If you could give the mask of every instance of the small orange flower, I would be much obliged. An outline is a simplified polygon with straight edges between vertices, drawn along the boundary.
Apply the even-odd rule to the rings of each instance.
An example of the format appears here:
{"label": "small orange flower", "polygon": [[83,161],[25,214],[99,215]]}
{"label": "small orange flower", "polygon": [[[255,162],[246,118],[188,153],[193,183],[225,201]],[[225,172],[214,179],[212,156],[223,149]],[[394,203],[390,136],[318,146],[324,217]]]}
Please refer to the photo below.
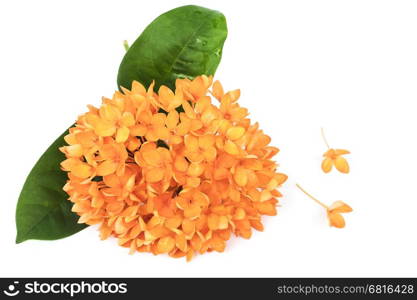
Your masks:
{"label": "small orange flower", "polygon": [[348,205],[345,203],[341,201],[335,201],[332,205],[328,206],[323,203],[304,190],[300,185],[296,184],[297,187],[309,197],[320,205],[326,209],[327,215],[329,221],[329,225],[338,228],[344,228],[345,226],[345,221],[341,213],[347,213],[352,212],[352,208]]}
{"label": "small orange flower", "polygon": [[[104,98],[100,109],[89,105],[89,111],[80,116],[65,138],[68,145],[60,148],[67,158],[61,164],[62,169],[68,172],[68,180],[64,189],[73,205],[72,210],[80,216],[79,223],[99,224],[101,238],[117,237],[119,245],[130,248],[130,253],[140,252],[165,253],[174,258],[183,257],[190,261],[196,253],[202,254],[213,251],[223,252],[232,234],[249,239],[253,229],[263,231],[262,216],[276,216],[278,199],[282,196],[278,189],[287,179],[287,175],[277,172],[278,165],[271,159],[280,149],[268,145],[272,139],[247,117],[248,111],[237,103],[240,93],[239,89],[225,93],[219,81],[212,83],[212,77],[202,75],[193,80],[177,79],[175,92],[164,86],[160,87],[158,93],[153,92],[154,83],[147,89],[137,82],[133,82],[131,90],[122,88],[122,92],[116,92],[111,99]],[[210,95],[217,99],[219,104],[215,106]]]}
{"label": "small orange flower", "polygon": [[138,136],[143,136],[149,141],[156,141],[160,139],[167,139],[169,136],[169,130],[165,127],[166,121],[166,115],[163,113],[159,113],[153,114],[149,111],[143,111],[138,115],[137,120],[139,124],[135,126],[134,134]]}
{"label": "small orange flower", "polygon": [[185,152],[187,157],[190,161],[199,163],[205,160],[210,161],[214,161],[217,155],[217,151],[214,146],[215,142],[215,135],[209,135],[199,136],[197,137],[192,135],[188,135],[184,138]]}
{"label": "small orange flower", "polygon": [[331,225],[338,228],[342,228],[345,227],[345,221],[341,213],[345,213],[352,212],[352,208],[348,205],[341,201],[335,201],[331,206],[327,208],[327,214]]}
{"label": "small orange flower", "polygon": [[116,143],[109,143],[101,146],[98,151],[99,156],[103,161],[99,163],[96,169],[97,176],[104,176],[109,175],[115,172],[117,175],[121,175],[124,173],[125,163],[128,157],[128,153],[125,147],[120,144]]}
{"label": "small orange flower", "polygon": [[349,154],[351,153],[347,150],[341,149],[336,149],[330,148],[324,134],[324,130],[322,128],[322,136],[326,145],[327,145],[328,149],[323,155],[325,157],[322,163],[321,167],[324,173],[329,173],[332,169],[334,165],[339,172],[343,173],[349,173],[350,170],[349,165],[347,161],[342,155]]}

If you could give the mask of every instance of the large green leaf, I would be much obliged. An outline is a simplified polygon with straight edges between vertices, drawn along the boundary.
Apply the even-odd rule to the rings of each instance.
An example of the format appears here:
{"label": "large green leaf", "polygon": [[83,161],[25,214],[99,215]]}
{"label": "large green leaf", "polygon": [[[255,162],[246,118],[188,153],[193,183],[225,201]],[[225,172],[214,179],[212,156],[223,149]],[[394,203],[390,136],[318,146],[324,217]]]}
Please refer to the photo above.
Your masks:
{"label": "large green leaf", "polygon": [[67,179],[67,174],[60,169],[60,162],[64,160],[65,156],[60,152],[58,148],[66,144],[63,137],[69,132],[66,131],[48,148],[35,165],[28,176],[21,192],[18,202],[16,212],[16,221],[17,231],[16,244],[30,239],[53,240],[69,236],[83,229],[86,225],[77,223],[78,216],[71,211],[72,203],[67,200],[68,196],[62,189]]}
{"label": "large green leaf", "polygon": [[220,12],[201,7],[189,5],[177,8],[163,14],[154,20],[143,32],[128,50],[120,65],[118,76],[118,85],[130,89],[132,81],[136,80],[147,86],[155,79],[156,89],[162,84],[174,89],[176,78],[191,78],[203,74],[210,75],[214,74],[221,59],[223,45],[227,36],[227,27],[224,15]]}

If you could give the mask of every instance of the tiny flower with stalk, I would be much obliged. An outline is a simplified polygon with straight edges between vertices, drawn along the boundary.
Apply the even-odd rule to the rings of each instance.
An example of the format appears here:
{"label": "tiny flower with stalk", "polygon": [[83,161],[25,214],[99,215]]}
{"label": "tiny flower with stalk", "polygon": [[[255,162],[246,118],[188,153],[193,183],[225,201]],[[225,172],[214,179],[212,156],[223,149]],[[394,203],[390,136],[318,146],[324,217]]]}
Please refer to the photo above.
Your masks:
{"label": "tiny flower with stalk", "polygon": [[336,201],[329,206],[320,201],[305,190],[298,184],[295,185],[305,194],[321,206],[326,209],[327,215],[329,221],[329,225],[338,228],[344,228],[345,226],[345,222],[344,217],[340,214],[343,213],[347,213],[352,212],[352,208],[348,205],[342,201]]}
{"label": "tiny flower with stalk", "polygon": [[350,151],[342,149],[336,149],[330,148],[330,147],[325,136],[323,128],[321,129],[322,137],[328,149],[323,155],[324,159],[322,163],[321,167],[324,173],[329,173],[332,169],[334,165],[338,171],[345,174],[349,173],[350,169],[349,165],[347,161],[342,155],[349,154],[350,154]]}

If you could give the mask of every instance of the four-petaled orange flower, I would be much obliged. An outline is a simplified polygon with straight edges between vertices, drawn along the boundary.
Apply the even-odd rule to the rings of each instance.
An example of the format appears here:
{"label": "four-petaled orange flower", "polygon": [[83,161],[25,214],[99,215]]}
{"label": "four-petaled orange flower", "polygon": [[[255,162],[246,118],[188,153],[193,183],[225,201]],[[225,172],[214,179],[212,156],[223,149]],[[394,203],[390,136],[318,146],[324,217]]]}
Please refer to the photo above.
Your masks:
{"label": "four-petaled orange flower", "polygon": [[323,203],[303,189],[300,185],[296,184],[297,187],[304,193],[313,200],[326,209],[327,215],[329,222],[330,226],[332,226],[338,228],[344,228],[345,226],[345,221],[341,213],[347,213],[352,212],[352,208],[348,205],[345,203],[341,201],[335,201],[332,205],[328,206]]}
{"label": "four-petaled orange flower", "polygon": [[[212,77],[202,75],[193,80],[177,79],[175,92],[162,85],[156,94],[153,82],[148,89],[134,81],[131,90],[122,88],[122,92],[116,92],[111,99],[103,98],[103,104],[98,109],[90,105],[88,112],[80,116],[65,138],[68,145],[60,148],[67,158],[61,164],[62,169],[68,172],[68,180],[64,188],[73,204],[72,210],[80,216],[79,223],[99,224],[101,238],[116,237],[120,246],[130,248],[130,253],[138,252],[166,253],[173,257],[186,257],[188,261],[197,253],[201,254],[212,251],[223,252],[232,234],[249,239],[253,229],[263,231],[261,216],[275,216],[278,198],[282,196],[278,189],[286,180],[287,175],[277,172],[278,165],[272,159],[279,149],[269,145],[271,139],[248,118],[248,111],[237,103],[240,94],[239,90],[225,92],[218,80],[212,85]],[[212,102],[214,96],[218,104]]]}
{"label": "four-petaled orange flower", "polygon": [[337,170],[343,173],[349,173],[349,165],[347,161],[342,155],[351,153],[347,150],[339,149],[330,149],[324,153],[323,156],[325,157],[322,163],[322,170],[326,173],[330,172],[333,166],[335,166]]}
{"label": "four-petaled orange flower", "polygon": [[341,201],[337,201],[330,205],[327,209],[327,214],[329,221],[332,227],[333,226],[338,228],[342,228],[345,227],[345,221],[341,213],[345,213],[352,212],[352,208],[348,205],[345,203]]}
{"label": "four-petaled orange flower", "polygon": [[330,148],[330,147],[324,134],[324,131],[322,127],[321,131],[323,139],[328,149],[323,155],[324,159],[323,159],[321,167],[324,173],[329,173],[332,169],[334,165],[339,172],[343,173],[349,173],[350,170],[349,165],[347,161],[342,155],[349,154],[351,153],[347,150],[341,149],[336,149]]}

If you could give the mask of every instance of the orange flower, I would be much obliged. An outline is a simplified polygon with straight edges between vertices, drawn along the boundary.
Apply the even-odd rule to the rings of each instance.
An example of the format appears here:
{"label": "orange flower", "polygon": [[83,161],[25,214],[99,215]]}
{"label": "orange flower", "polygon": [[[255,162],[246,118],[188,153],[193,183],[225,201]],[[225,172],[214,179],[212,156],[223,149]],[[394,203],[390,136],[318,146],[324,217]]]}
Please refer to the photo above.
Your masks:
{"label": "orange flower", "polygon": [[165,127],[166,119],[166,115],[162,113],[153,114],[149,111],[143,111],[137,116],[138,125],[135,126],[134,134],[137,136],[144,136],[147,140],[152,141],[156,141],[159,139],[167,139],[169,135],[169,130]]}
{"label": "orange flower", "polygon": [[[63,170],[68,171],[68,180],[64,188],[73,204],[72,210],[80,216],[79,223],[99,224],[101,238],[117,237],[119,245],[130,248],[130,253],[138,252],[166,253],[172,257],[185,257],[188,261],[197,253],[201,254],[212,251],[223,252],[232,234],[245,238],[251,238],[252,229],[263,231],[261,216],[275,216],[278,198],[282,196],[278,189],[286,180],[287,176],[276,171],[278,166],[271,158],[280,150],[269,145],[271,139],[247,118],[248,111],[237,103],[241,91],[224,92],[218,80],[212,84],[212,77],[203,76],[192,79],[177,79],[175,92],[164,86],[160,87],[158,93],[153,92],[153,83],[147,90],[139,82],[133,82],[131,91],[123,88],[121,92],[116,92],[111,99],[104,98],[100,109],[89,105],[89,111],[78,118],[76,124],[65,138],[68,145],[60,148],[67,158],[61,164]],[[213,102],[211,94],[221,103],[217,106]]]}
{"label": "orange flower", "polygon": [[110,142],[112,143],[105,144],[100,147],[98,151],[99,156],[103,161],[99,163],[96,169],[97,175],[101,176],[105,176],[116,172],[117,175],[122,175],[124,172],[125,162],[128,157],[128,153],[124,145],[116,143]]}
{"label": "orange flower", "polygon": [[324,130],[322,128],[322,136],[326,145],[327,145],[328,149],[323,155],[325,157],[323,161],[321,166],[323,171],[327,173],[331,171],[333,166],[335,166],[337,170],[341,172],[342,173],[349,173],[350,167],[349,169],[349,165],[347,161],[342,155],[349,154],[351,153],[347,150],[341,149],[336,149],[330,148],[328,144],[324,134]]}
{"label": "orange flower", "polygon": [[185,152],[187,157],[190,161],[199,163],[204,160],[210,161],[214,161],[217,155],[217,151],[214,146],[215,142],[215,135],[206,135],[197,137],[192,135],[187,135],[184,139]]}
{"label": "orange flower", "polygon": [[335,201],[331,206],[327,208],[327,212],[329,220],[331,225],[338,228],[342,228],[345,227],[345,221],[343,217],[340,213],[347,213],[352,211],[352,208],[348,205],[341,201]]}
{"label": "orange flower", "polygon": [[309,197],[320,205],[326,209],[327,215],[329,222],[330,226],[332,226],[338,228],[344,228],[345,226],[345,221],[341,213],[347,213],[352,212],[352,208],[348,205],[345,203],[341,201],[335,201],[332,205],[328,206],[323,203],[304,190],[300,185],[296,184],[297,187]]}

